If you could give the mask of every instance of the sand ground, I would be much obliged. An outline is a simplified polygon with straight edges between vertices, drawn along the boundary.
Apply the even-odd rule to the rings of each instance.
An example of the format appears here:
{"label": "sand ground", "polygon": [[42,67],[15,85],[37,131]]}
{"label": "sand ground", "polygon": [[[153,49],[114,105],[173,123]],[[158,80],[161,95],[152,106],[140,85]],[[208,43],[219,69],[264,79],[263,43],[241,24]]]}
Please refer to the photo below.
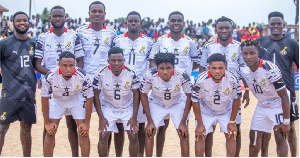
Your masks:
{"label": "sand ground", "polygon": [[[20,129],[19,122],[14,122],[16,123],[11,124],[10,128],[6,135],[5,142],[1,156],[6,157],[22,157],[22,147],[20,143],[20,135],[19,131]],[[242,108],[242,115],[243,123],[241,124],[242,138],[242,145],[240,155],[242,157],[248,157],[249,151],[248,147],[249,143],[249,134],[251,120],[257,101],[250,92],[251,101],[250,105],[246,109]],[[43,156],[42,142],[43,122],[43,118],[41,114],[40,90],[38,90],[36,100],[37,98],[37,124],[32,126],[32,156],[37,157]],[[63,118],[60,123],[56,137],[56,145],[54,151],[54,157],[71,157],[71,152],[68,140],[65,119]],[[174,127],[171,121],[167,130],[167,134],[166,139],[163,156],[174,157],[180,156],[180,148],[179,139],[176,131]],[[91,142],[91,148],[90,157],[98,157],[97,147],[98,139],[98,117],[96,113],[93,112],[91,120],[90,138]],[[225,141],[224,134],[220,132],[219,126],[217,126],[214,136],[213,156],[223,157],[226,156]],[[194,117],[190,121],[189,125],[190,139],[190,156],[195,157],[194,142],[195,141],[194,136],[195,128]],[[273,134],[272,135],[269,148],[269,156],[276,157],[276,149],[275,140]],[[129,156],[128,149],[128,141],[127,136],[125,136],[126,140],[125,141],[123,156]],[[299,145],[299,143],[299,121],[296,121],[295,124],[298,138],[297,141]],[[112,140],[112,146],[109,156],[114,157],[115,155],[114,148],[114,144]],[[299,146],[298,147],[297,157],[299,155]],[[155,154],[155,148],[154,151]]]}

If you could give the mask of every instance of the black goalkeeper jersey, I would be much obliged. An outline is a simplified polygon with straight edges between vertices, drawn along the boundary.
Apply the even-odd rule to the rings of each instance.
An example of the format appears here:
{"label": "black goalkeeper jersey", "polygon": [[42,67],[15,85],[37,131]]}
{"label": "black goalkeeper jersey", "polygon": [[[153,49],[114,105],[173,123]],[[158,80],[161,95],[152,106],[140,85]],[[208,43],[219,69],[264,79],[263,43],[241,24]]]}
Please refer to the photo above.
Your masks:
{"label": "black goalkeeper jersey", "polygon": [[2,97],[5,98],[5,97],[14,100],[30,100],[35,99],[36,85],[36,77],[34,69],[34,60],[35,42],[29,38],[25,40],[19,40],[14,35],[0,41],[0,57],[2,73],[3,81]]}
{"label": "black goalkeeper jersey", "polygon": [[289,39],[284,36],[282,39],[278,40],[272,40],[269,35],[265,37],[262,37],[257,39],[260,43],[263,49],[260,49],[260,51],[259,58],[270,61],[276,64],[280,70],[282,74],[282,78],[287,89],[290,91],[291,95],[291,101],[295,101],[295,91],[294,78],[294,74],[293,61],[295,62],[298,68],[299,68],[299,46],[297,42],[291,39]]}

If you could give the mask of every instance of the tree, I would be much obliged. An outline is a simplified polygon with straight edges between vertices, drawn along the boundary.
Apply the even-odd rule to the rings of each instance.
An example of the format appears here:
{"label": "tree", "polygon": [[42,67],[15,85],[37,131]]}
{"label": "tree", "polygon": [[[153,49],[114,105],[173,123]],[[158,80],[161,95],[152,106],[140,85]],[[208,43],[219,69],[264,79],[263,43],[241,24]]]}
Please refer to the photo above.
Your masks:
{"label": "tree", "polygon": [[40,17],[40,18],[42,21],[47,20],[50,18],[50,13],[48,9],[46,8],[48,7],[45,7]]}

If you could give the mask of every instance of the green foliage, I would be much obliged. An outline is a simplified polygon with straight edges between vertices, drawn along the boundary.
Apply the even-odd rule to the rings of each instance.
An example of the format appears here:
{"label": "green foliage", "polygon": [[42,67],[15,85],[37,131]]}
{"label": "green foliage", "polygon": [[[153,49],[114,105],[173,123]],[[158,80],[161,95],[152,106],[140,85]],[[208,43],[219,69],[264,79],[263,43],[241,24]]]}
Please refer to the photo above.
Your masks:
{"label": "green foliage", "polygon": [[40,17],[42,21],[47,20],[50,18],[50,11],[46,8],[48,7],[45,7],[41,15],[40,16]]}
{"label": "green foliage", "polygon": [[120,17],[116,20],[118,20],[118,22],[126,22],[126,17]]}

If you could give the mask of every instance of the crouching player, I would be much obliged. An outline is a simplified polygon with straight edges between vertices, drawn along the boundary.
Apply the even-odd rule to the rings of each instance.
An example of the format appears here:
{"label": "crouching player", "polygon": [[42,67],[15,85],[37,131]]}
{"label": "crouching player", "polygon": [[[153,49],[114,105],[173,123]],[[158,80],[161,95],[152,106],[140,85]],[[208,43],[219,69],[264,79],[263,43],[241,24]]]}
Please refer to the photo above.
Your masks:
{"label": "crouching player", "polygon": [[89,132],[91,113],[92,109],[93,95],[93,90],[90,79],[85,71],[80,68],[76,67],[76,60],[74,54],[70,52],[66,51],[60,54],[59,57],[58,67],[55,68],[48,72],[42,82],[42,88],[41,92],[42,100],[42,105],[45,127],[46,131],[47,131],[44,143],[44,156],[53,156],[53,152],[55,144],[55,135],[57,131],[60,120],[67,110],[71,113],[76,122],[78,128],[79,134],[79,139],[81,150],[81,155],[84,157],[88,157],[90,153],[90,147]]}

